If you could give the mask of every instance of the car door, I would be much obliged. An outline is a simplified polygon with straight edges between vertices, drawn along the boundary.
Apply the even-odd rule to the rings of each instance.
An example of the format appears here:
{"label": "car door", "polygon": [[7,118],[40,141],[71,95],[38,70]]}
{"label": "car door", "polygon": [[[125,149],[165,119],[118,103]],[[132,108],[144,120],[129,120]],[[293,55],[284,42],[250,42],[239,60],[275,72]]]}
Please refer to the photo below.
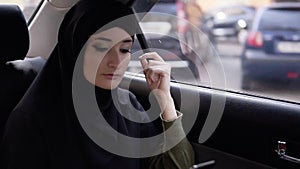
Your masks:
{"label": "car door", "polygon": [[[289,83],[284,81],[283,83],[270,81],[263,85],[257,83],[256,90],[251,91],[243,90],[239,87],[240,74],[239,69],[241,46],[232,38],[220,39],[212,48],[216,53],[214,60],[207,62],[200,61],[197,65],[200,73],[200,82],[193,80],[193,74],[185,73],[181,70],[172,71],[176,75],[172,82],[171,92],[177,107],[184,115],[183,120],[183,124],[189,139],[193,144],[196,152],[196,159],[199,164],[209,164],[211,168],[299,168],[300,136],[299,138],[300,122],[299,88],[296,81]],[[144,107],[151,109],[151,105],[148,100],[149,94],[143,75],[136,73],[127,73],[122,86],[132,91],[140,100]]]}

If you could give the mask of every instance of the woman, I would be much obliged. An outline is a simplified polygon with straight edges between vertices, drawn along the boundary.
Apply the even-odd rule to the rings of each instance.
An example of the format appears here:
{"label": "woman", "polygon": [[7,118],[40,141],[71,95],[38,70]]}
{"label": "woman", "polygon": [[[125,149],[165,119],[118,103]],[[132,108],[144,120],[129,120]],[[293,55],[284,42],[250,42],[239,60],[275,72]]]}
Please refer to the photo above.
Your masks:
{"label": "woman", "polygon": [[[163,126],[152,121],[133,95],[128,91],[117,87],[121,81],[130,59],[130,49],[132,45],[135,31],[134,25],[137,25],[134,19],[118,20],[120,17],[132,14],[131,10],[120,3],[110,1],[106,2],[94,0],[83,0],[78,3],[67,13],[60,28],[57,45],[39,76],[21,102],[15,109],[8,121],[3,144],[4,168],[16,169],[69,168],[77,169],[96,168],[128,168],[132,169],[139,168],[188,168],[193,164],[194,156],[191,146],[185,138],[180,119],[181,114],[176,112],[174,104],[170,94],[170,67],[155,53],[149,53],[142,56],[140,60],[144,69],[146,80],[162,111],[161,116]],[[164,132],[161,137],[155,137],[161,134],[163,130],[173,129],[168,132]]]}

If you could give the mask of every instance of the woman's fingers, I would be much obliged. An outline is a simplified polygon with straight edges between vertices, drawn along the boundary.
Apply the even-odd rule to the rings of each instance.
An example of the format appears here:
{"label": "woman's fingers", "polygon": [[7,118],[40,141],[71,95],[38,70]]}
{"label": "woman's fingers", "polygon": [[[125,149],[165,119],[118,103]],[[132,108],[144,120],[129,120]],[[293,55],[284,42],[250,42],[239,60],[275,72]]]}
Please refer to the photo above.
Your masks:
{"label": "woman's fingers", "polygon": [[145,75],[147,79],[149,79],[151,83],[155,83],[159,81],[161,77],[162,76],[164,76],[161,74],[164,74],[164,70],[158,69],[149,69],[145,71]]}
{"label": "woman's fingers", "polygon": [[148,84],[151,89],[160,89],[166,92],[168,92],[169,88],[170,78],[171,69],[171,65],[167,63],[155,52],[150,52],[152,53],[147,53],[143,55],[140,57],[140,61],[142,65],[146,79],[146,80]]}
{"label": "woman's fingers", "polygon": [[154,77],[156,75],[164,77],[169,76],[170,76],[170,65],[166,64],[162,64],[164,65],[158,65],[148,66],[146,70],[144,71],[147,78],[148,77]]}
{"label": "woman's fingers", "polygon": [[166,72],[170,71],[170,66],[166,63],[164,61],[156,52],[150,52],[152,53],[147,53],[143,55],[140,57],[140,61],[144,71],[147,71],[149,69],[162,69],[168,71]]}
{"label": "woman's fingers", "polygon": [[144,67],[144,73],[146,77],[146,78],[150,78],[153,81],[151,82],[155,82],[159,80],[163,77],[168,77],[170,76],[171,66],[168,64],[163,62],[157,61],[151,61],[146,65]]}
{"label": "woman's fingers", "polygon": [[170,80],[171,65],[165,62],[164,61],[156,52],[151,52],[153,53],[147,53],[145,54],[140,57],[140,61],[142,65],[147,82],[151,89],[156,89],[167,90],[164,92],[167,92]]}
{"label": "woman's fingers", "polygon": [[[141,56],[140,55],[140,60],[146,64],[148,61],[153,60],[164,62],[164,60],[162,59],[158,53],[154,52],[148,52],[150,53],[146,53]],[[143,63],[142,64],[143,66]]]}

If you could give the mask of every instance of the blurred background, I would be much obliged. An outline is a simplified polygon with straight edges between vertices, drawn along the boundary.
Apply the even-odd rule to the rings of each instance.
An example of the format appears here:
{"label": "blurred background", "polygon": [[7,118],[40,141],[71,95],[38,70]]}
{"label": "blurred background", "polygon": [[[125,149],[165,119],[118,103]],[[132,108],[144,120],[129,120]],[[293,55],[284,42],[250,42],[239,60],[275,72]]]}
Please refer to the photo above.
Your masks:
{"label": "blurred background", "polygon": [[[238,92],[246,93],[279,99],[300,102],[300,86],[299,77],[300,69],[300,25],[294,24],[299,22],[296,18],[300,18],[300,8],[297,7],[299,0],[206,0],[161,0],[153,7],[152,12],[175,15],[175,19],[169,16],[158,16],[152,15],[147,16],[142,20],[141,25],[151,47],[155,48],[172,66],[172,74],[175,80],[187,83],[193,83],[199,85]],[[262,14],[256,15],[261,8],[270,6],[281,3],[292,2],[295,4],[286,5],[278,10],[270,10],[275,12],[259,12]],[[262,21],[273,28],[268,30],[264,29],[260,31]],[[139,51],[138,46],[136,43],[133,51]],[[221,70],[225,75],[217,75]],[[278,48],[291,49],[278,51]],[[135,63],[130,66],[134,67],[139,63]],[[255,58],[254,61],[246,58]],[[129,71],[138,71],[133,68]],[[299,51],[294,49],[299,47]],[[137,56],[141,54],[137,52]],[[249,57],[248,53],[252,53]],[[221,82],[217,82],[219,78]],[[133,63],[135,59],[133,56]]]}

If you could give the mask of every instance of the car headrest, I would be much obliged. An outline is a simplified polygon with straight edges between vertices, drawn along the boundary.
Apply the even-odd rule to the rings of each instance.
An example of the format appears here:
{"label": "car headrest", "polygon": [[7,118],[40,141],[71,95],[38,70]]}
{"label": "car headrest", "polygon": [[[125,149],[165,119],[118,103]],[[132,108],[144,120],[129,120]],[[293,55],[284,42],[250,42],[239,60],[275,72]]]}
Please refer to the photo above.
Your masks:
{"label": "car headrest", "polygon": [[29,47],[29,33],[26,21],[24,16],[19,6],[15,5],[0,5],[0,20],[1,24],[0,29],[0,64],[4,64],[8,61],[16,60],[20,59],[24,59],[28,51]]}

